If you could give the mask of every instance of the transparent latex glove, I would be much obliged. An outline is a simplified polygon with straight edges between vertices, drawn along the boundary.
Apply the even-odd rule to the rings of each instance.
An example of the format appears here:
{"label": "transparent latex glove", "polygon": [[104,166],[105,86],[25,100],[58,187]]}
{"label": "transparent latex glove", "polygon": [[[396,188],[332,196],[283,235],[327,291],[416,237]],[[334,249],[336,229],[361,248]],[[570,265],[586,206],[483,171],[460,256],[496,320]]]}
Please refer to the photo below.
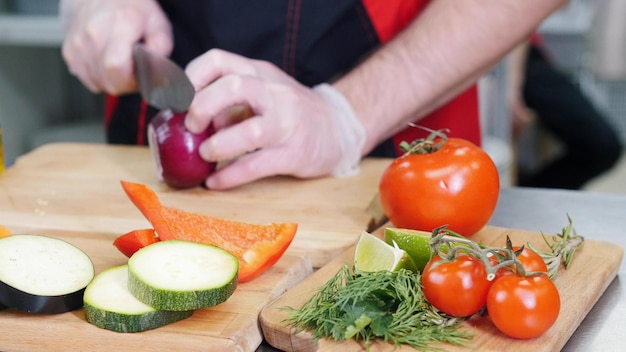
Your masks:
{"label": "transparent latex glove", "polygon": [[188,112],[186,123],[188,129],[193,132],[200,132],[212,123],[217,132],[200,146],[200,154],[208,161],[227,162],[206,180],[206,186],[211,189],[227,189],[271,175],[290,175],[303,178],[333,175],[338,177],[357,174],[366,132],[344,96],[328,84],[321,84],[312,89],[302,85],[272,64],[264,61],[253,60],[231,53],[214,49],[197,58],[188,65],[186,71],[196,89],[196,95]]}
{"label": "transparent latex glove", "polygon": [[151,50],[164,55],[169,55],[173,47],[173,41],[171,25],[157,2],[152,0],[61,0],[60,5],[61,18],[66,28],[66,36],[62,48],[62,55],[71,73],[79,78],[82,83],[94,93],[103,92],[115,95],[137,91],[137,84],[133,72],[132,45],[142,39]]}

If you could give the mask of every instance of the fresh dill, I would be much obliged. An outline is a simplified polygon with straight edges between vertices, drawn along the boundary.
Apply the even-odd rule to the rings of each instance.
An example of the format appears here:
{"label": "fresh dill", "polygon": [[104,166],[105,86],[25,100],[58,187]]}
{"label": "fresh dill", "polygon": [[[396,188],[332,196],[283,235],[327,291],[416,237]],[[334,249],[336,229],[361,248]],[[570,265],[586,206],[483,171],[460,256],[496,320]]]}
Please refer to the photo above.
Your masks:
{"label": "fresh dill", "polygon": [[353,338],[365,344],[367,351],[374,340],[381,340],[396,345],[405,344],[419,350],[438,350],[437,343],[448,343],[458,345],[467,345],[473,334],[462,330],[460,324],[461,320],[440,313],[427,302],[422,293],[420,275],[406,270],[394,272],[383,271],[375,272],[352,272],[346,264],[299,309],[281,307],[291,314],[285,322],[299,332],[310,331],[315,339],[329,338],[340,340]]}

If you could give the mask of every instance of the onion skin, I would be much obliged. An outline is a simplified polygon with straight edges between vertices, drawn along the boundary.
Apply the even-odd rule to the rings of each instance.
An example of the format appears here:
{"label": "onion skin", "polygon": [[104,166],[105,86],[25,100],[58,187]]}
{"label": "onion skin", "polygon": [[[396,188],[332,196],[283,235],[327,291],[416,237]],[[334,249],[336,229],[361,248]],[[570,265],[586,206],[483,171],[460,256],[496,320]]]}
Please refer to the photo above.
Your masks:
{"label": "onion skin", "polygon": [[199,153],[199,147],[201,143],[213,134],[214,130],[210,127],[200,134],[194,134],[185,129],[184,122],[186,112],[175,113],[170,110],[162,110],[151,121],[148,131],[148,139],[156,165],[158,175],[162,181],[172,188],[181,189],[194,187],[202,185],[206,179],[215,169],[216,163],[204,161]]}

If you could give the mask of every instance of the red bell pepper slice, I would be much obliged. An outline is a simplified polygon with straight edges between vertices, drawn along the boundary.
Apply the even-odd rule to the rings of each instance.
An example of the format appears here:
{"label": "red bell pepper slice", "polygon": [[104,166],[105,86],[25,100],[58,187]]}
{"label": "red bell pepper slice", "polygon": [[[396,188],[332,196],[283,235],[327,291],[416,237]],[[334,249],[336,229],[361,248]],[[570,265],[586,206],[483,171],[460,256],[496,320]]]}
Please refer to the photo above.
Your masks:
{"label": "red bell pepper slice", "polygon": [[204,243],[214,245],[228,251],[239,259],[239,282],[248,281],[258,276],[278,261],[287,249],[295,236],[297,229],[297,223],[275,223],[267,225],[258,225],[218,218],[162,206],[155,192],[146,185],[121,181],[122,187],[132,201],[153,226],[159,239],[163,241],[174,239]]}
{"label": "red bell pepper slice", "polygon": [[129,232],[118,237],[114,240],[113,245],[121,252],[125,255],[130,258],[135,252],[144,247],[159,241],[159,239],[154,230],[155,229],[137,229]]}

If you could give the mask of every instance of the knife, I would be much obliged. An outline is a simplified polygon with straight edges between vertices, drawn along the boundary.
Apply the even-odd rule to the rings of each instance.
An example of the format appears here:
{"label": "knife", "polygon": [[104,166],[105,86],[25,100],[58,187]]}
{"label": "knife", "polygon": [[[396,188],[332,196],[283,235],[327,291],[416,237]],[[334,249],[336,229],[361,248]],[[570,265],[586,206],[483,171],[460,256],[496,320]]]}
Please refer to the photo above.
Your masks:
{"label": "knife", "polygon": [[367,206],[366,211],[370,218],[366,230],[371,233],[383,226],[388,220],[387,216],[385,214],[381,204],[380,197],[379,193],[376,194]]}
{"label": "knife", "polygon": [[176,112],[183,112],[188,109],[195,94],[195,89],[184,71],[175,63],[164,56],[153,53],[142,44],[135,44],[133,48],[134,69],[140,92],[143,99],[151,105],[161,110],[170,109]]}

